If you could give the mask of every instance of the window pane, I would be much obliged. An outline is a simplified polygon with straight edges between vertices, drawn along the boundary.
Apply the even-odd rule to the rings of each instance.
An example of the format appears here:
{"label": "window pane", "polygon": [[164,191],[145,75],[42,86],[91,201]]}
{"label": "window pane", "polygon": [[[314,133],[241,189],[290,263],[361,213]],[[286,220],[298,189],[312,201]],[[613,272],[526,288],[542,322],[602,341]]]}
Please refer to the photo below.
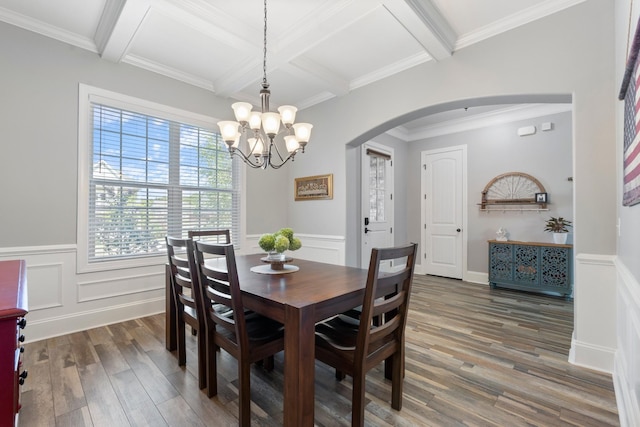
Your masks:
{"label": "window pane", "polygon": [[99,105],[93,105],[92,124],[92,171],[90,183],[89,220],[89,261],[116,259],[161,253],[165,251],[164,237],[171,230],[171,235],[186,236],[187,230],[219,228],[233,229],[232,239],[237,240],[239,209],[234,182],[237,176],[225,144],[215,132],[142,114]]}

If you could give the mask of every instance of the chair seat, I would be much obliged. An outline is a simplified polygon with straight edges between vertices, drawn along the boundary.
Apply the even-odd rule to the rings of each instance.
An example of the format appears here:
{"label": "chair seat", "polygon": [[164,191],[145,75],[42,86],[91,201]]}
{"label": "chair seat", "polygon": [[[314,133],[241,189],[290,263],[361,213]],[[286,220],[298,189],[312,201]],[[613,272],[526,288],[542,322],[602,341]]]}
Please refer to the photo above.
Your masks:
{"label": "chair seat", "polygon": [[351,352],[355,350],[357,335],[358,334],[359,322],[346,316],[338,315],[316,325],[316,345],[329,349],[335,349],[347,352]]}
{"label": "chair seat", "polygon": [[[214,304],[214,310],[219,313],[225,316],[231,316],[233,315],[233,311],[228,307],[224,305],[220,304]],[[194,308],[186,306],[184,308],[184,312],[193,318],[196,319],[198,318],[197,312]]]}
{"label": "chair seat", "polygon": [[191,307],[188,306],[184,306],[184,311],[187,315],[193,317],[191,318],[197,319],[197,313],[195,309]]}
{"label": "chair seat", "polygon": [[[316,346],[334,352],[338,355],[350,360],[352,359],[356,348],[359,325],[359,322],[347,316],[341,314],[320,323],[316,324]],[[374,353],[376,349],[381,347],[394,340],[392,336],[387,336],[378,341],[370,342],[369,349],[369,353]]]}
{"label": "chair seat", "polygon": [[[259,345],[263,343],[275,340],[284,336],[284,326],[278,322],[260,315],[254,312],[245,313],[245,321],[249,342],[250,340],[251,345]],[[223,328],[217,328],[218,333],[234,343],[236,342],[236,338],[233,332]]]}

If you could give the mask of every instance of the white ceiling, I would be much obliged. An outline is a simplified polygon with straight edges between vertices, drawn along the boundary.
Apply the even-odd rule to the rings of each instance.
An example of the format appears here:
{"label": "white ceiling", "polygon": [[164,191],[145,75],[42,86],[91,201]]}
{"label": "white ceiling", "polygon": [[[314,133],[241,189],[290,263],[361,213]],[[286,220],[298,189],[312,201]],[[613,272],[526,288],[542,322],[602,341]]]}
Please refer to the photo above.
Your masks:
{"label": "white ceiling", "polygon": [[[304,109],[427,61],[442,61],[467,46],[575,5],[585,0],[268,0],[267,75],[272,90],[271,105],[292,104]],[[259,104],[258,94],[262,80],[264,5],[260,0],[0,0],[0,20],[96,53],[106,60],[126,63],[168,76],[211,91],[220,96]],[[405,128],[422,127],[419,122]]]}

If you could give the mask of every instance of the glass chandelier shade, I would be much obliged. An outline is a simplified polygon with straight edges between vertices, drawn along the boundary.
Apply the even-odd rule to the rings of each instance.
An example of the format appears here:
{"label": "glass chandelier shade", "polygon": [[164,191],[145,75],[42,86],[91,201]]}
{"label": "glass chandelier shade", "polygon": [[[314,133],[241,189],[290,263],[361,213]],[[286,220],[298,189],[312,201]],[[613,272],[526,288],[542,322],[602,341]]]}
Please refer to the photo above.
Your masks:
{"label": "glass chandelier shade", "polygon": [[[277,170],[290,160],[293,161],[296,154],[302,150],[303,154],[310,137],[312,125],[308,123],[295,123],[296,114],[298,109],[294,106],[288,105],[279,106],[278,112],[271,112],[269,108],[270,91],[266,75],[266,64],[267,4],[264,0],[264,41],[263,74],[262,90],[260,91],[261,105],[261,111],[253,111],[253,105],[247,102],[237,102],[232,105],[236,121],[227,120],[218,122],[222,138],[227,145],[231,156],[238,155],[249,167],[265,169],[269,166]],[[275,138],[282,134],[284,143],[277,143]]]}

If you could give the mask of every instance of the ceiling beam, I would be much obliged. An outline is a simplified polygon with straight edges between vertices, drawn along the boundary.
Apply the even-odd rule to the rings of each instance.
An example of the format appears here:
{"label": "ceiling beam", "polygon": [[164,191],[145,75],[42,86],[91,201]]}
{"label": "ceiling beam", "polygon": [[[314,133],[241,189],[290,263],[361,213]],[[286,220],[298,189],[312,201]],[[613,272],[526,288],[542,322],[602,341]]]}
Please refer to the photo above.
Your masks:
{"label": "ceiling beam", "polygon": [[[372,2],[368,0],[341,0],[325,7],[316,9],[308,16],[301,18],[298,23],[278,38],[268,38],[267,73],[282,68],[286,72],[310,81],[331,86],[327,90],[338,95],[347,93],[349,89],[349,82],[325,67],[314,69],[310,61],[303,57],[305,53],[359,20],[367,14],[372,12],[379,6],[379,2]],[[230,73],[225,77],[217,80],[214,85],[216,93],[222,96],[231,96],[235,93],[256,82],[256,76],[261,76],[262,72],[257,71],[262,64],[257,61],[262,58],[255,57],[255,66],[242,67]]]}
{"label": "ceiling beam", "polygon": [[336,96],[346,95],[350,89],[350,82],[340,76],[326,67],[303,56],[299,56],[283,67],[285,71],[298,76],[305,80],[312,80],[323,86],[325,90]]}
{"label": "ceiling beam", "polygon": [[115,62],[120,62],[127,52],[136,33],[142,24],[148,13],[151,7],[151,0],[108,0],[106,4],[95,34],[95,42],[99,53],[102,58]]}
{"label": "ceiling beam", "polygon": [[384,6],[395,18],[423,47],[430,56],[436,60],[441,60],[451,56],[454,50],[457,35],[447,21],[433,4],[430,0],[383,0]]}

